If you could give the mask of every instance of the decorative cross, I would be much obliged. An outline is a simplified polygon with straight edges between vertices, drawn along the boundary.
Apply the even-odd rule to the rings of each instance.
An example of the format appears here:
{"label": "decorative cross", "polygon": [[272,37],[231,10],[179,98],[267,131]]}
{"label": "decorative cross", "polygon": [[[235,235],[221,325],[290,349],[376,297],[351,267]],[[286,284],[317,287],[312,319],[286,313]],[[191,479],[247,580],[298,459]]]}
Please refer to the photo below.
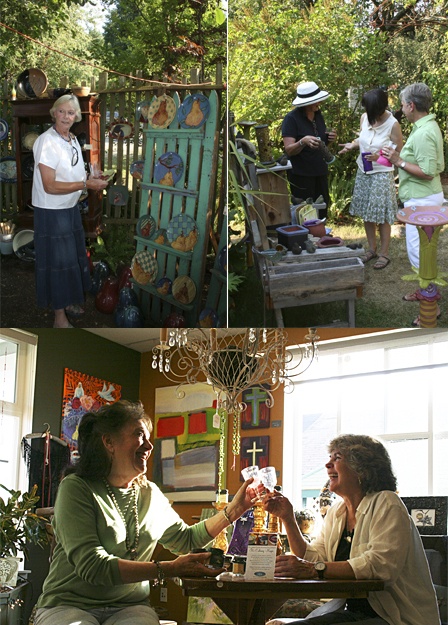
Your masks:
{"label": "decorative cross", "polygon": [[254,387],[245,395],[244,400],[251,402],[252,406],[252,426],[256,426],[259,425],[259,407],[262,402],[266,400],[266,392],[262,388],[258,387]]}
{"label": "decorative cross", "polygon": [[263,453],[265,449],[260,448],[260,449],[256,447],[256,443],[254,440],[252,447],[252,449],[248,448],[246,451],[247,454],[252,455],[252,459],[251,466],[256,465],[256,454],[259,453]]}

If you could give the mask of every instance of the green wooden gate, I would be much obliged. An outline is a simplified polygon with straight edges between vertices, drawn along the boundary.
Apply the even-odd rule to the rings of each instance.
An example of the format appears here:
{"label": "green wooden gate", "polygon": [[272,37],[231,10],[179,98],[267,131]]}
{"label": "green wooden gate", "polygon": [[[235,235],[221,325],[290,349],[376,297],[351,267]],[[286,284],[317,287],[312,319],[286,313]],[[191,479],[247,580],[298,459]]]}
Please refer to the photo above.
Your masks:
{"label": "green wooden gate", "polygon": [[[136,253],[147,251],[143,256],[154,266],[153,258],[157,262],[157,268],[149,283],[143,284],[134,280],[134,288],[139,295],[141,308],[148,322],[162,326],[167,316],[173,312],[180,312],[185,318],[187,326],[194,327],[198,322],[204,285],[205,264],[209,241],[209,233],[218,157],[218,98],[215,90],[207,94],[209,105],[209,113],[205,123],[198,127],[185,128],[180,125],[176,116],[167,128],[149,128],[144,131],[146,140],[145,161],[141,186],[140,216],[149,215],[154,219],[156,238],[146,238],[136,234]],[[173,231],[182,219],[179,215],[187,216],[195,220],[197,241],[192,250],[183,251],[172,246]],[[157,175],[157,168],[169,152],[177,154],[183,161],[183,171],[179,180],[173,184],[161,183]],[[193,280],[196,295],[186,304],[185,299],[177,297],[158,286],[159,281],[165,278],[174,283],[178,277],[181,281],[185,278]],[[172,96],[178,109],[181,104],[177,93]],[[191,287],[191,280],[186,280],[185,285]],[[187,231],[179,235],[187,236]]]}

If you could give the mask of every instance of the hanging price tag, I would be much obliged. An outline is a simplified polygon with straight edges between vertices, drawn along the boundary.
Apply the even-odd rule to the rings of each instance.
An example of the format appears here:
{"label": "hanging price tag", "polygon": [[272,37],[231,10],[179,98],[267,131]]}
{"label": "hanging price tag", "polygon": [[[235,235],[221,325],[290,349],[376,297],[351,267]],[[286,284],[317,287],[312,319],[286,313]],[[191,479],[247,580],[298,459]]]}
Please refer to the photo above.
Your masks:
{"label": "hanging price tag", "polygon": [[161,587],[160,590],[160,601],[163,602],[167,602],[167,588],[165,587]]}
{"label": "hanging price tag", "polygon": [[220,417],[218,413],[216,411],[215,414],[213,416],[213,427],[219,429],[220,427]]}

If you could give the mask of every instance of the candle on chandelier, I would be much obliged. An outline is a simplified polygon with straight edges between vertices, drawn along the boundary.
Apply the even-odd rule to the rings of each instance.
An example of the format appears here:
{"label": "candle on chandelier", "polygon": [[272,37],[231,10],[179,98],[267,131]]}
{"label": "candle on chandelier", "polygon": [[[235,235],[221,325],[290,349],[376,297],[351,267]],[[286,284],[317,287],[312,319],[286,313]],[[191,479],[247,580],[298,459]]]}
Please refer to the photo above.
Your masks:
{"label": "candle on chandelier", "polygon": [[160,328],[160,340],[161,344],[166,344],[167,340],[168,333],[168,329],[166,328]]}
{"label": "candle on chandelier", "polygon": [[210,331],[210,347],[212,351],[216,351],[217,349],[217,332],[216,328],[211,328]]}

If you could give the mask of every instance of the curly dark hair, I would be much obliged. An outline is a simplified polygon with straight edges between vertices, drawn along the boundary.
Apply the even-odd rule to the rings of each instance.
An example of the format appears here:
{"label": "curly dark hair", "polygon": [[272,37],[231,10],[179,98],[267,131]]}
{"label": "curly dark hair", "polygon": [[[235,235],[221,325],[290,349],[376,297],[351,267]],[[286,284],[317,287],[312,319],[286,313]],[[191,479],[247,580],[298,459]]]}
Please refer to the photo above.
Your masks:
{"label": "curly dark hair", "polygon": [[85,413],[82,418],[78,431],[78,447],[79,457],[77,461],[66,470],[65,474],[73,473],[85,479],[98,479],[105,478],[109,475],[111,467],[111,460],[102,440],[103,435],[118,435],[128,423],[140,420],[145,421],[150,433],[153,428],[151,418],[146,414],[142,402],[133,403],[123,399],[112,404],[102,406],[98,411]]}
{"label": "curly dark hair", "polygon": [[384,445],[378,440],[366,435],[345,434],[337,437],[330,441],[328,448],[329,452],[339,451],[343,456],[348,465],[359,477],[362,488],[365,493],[377,492],[385,490],[397,491],[397,481],[393,471],[390,457]]}

